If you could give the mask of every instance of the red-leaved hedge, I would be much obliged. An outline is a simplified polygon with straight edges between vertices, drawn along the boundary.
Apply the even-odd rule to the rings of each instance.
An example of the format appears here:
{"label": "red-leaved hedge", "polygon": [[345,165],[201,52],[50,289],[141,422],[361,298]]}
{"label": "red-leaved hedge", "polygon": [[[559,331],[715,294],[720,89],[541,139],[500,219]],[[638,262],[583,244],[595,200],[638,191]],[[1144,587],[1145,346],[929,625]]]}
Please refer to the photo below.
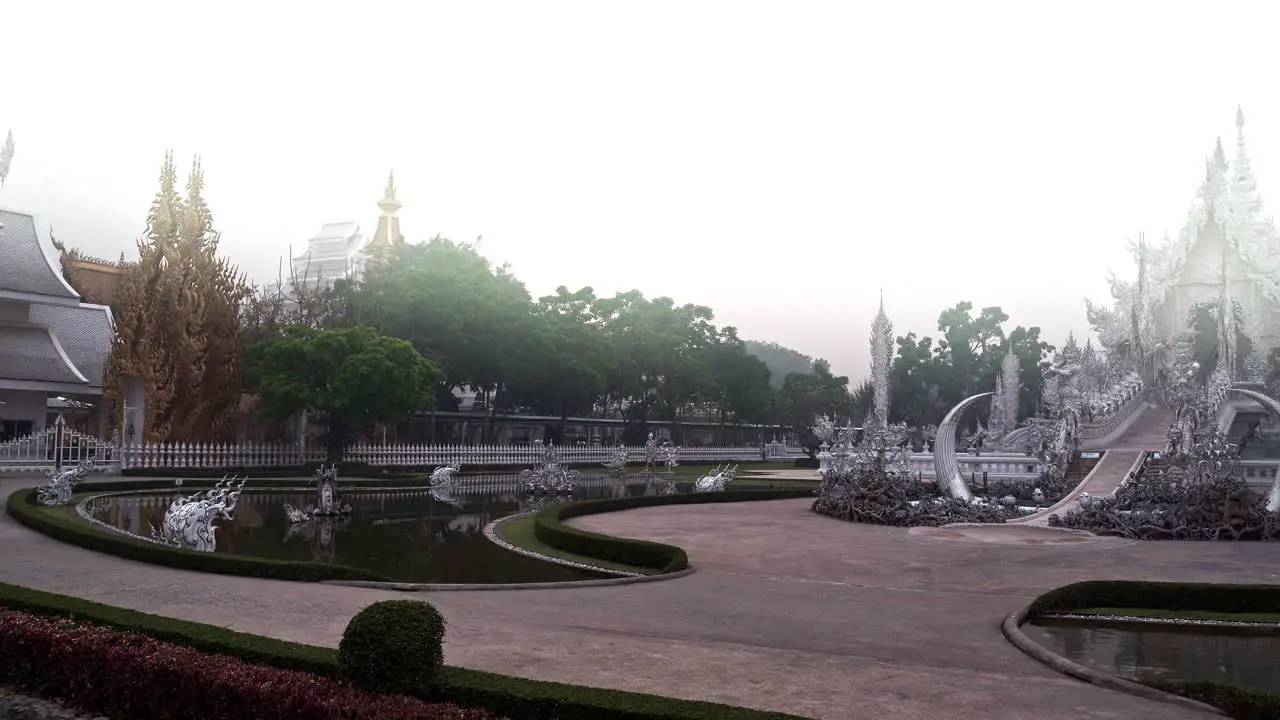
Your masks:
{"label": "red-leaved hedge", "polygon": [[450,704],[429,704],[404,696],[367,693],[342,682],[302,672],[252,665],[231,657],[207,654],[140,635],[0,609],[0,676],[8,683],[45,697],[61,699],[86,711],[135,720],[225,720],[238,719],[309,720],[325,718],[374,718],[390,720],[490,720],[493,716],[483,710],[465,709]]}

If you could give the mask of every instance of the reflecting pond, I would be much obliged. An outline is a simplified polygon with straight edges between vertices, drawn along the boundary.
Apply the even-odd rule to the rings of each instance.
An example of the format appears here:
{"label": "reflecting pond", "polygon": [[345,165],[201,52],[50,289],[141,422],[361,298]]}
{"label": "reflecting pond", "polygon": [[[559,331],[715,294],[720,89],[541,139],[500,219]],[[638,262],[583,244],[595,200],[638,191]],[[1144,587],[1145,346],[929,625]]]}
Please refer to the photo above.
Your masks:
{"label": "reflecting pond", "polygon": [[[447,492],[418,489],[374,490],[344,489],[339,479],[340,499],[352,506],[352,513],[346,518],[320,518],[292,524],[286,515],[285,504],[304,509],[315,504],[315,490],[254,490],[251,477],[237,503],[232,521],[219,521],[216,552],[285,560],[333,563],[366,569],[402,582],[464,583],[513,583],[581,580],[612,576],[542,561],[501,548],[482,535],[483,528],[492,521],[511,514],[571,500],[566,497],[530,497],[522,490],[515,475],[458,476],[457,485]],[[133,493],[101,496],[86,507],[93,519],[130,533],[150,538],[152,527],[160,527],[167,508],[175,499],[192,495],[197,490],[176,490],[172,492]],[[691,484],[652,475],[613,476],[583,473],[572,499],[639,496],[688,491]]]}
{"label": "reflecting pond", "polygon": [[1058,654],[1086,667],[1135,681],[1158,679],[1195,681],[1205,680],[1257,690],[1280,693],[1280,665],[1274,661],[1280,651],[1280,634],[1263,632],[1250,628],[1157,625],[1141,623],[1129,624],[1084,623],[1072,620],[1038,620],[1022,627],[1029,637]]}

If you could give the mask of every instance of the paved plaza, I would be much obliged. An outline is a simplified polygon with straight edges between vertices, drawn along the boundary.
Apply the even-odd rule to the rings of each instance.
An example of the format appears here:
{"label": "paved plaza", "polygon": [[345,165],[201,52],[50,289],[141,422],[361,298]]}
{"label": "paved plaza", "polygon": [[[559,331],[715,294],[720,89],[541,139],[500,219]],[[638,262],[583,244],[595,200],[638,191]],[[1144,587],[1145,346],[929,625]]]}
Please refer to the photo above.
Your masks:
{"label": "paved plaza", "polygon": [[[687,549],[697,572],[678,579],[622,586],[569,589],[429,593],[419,596],[437,605],[448,621],[446,658],[451,664],[527,677],[715,701],[826,718],[989,720],[1070,718],[1190,720],[1208,715],[1091,686],[1055,673],[1010,646],[1000,635],[999,622],[1045,590],[1082,579],[1109,579],[1277,582],[1274,545],[1267,543],[1136,543],[1118,539],[1063,543],[1061,532],[1038,527],[986,528],[955,536],[841,522],[809,512],[807,499],[782,501],[657,507],[579,518],[572,522],[594,531],[675,543]],[[0,520],[0,576],[7,582],[299,642],[335,646],[349,618],[369,602],[405,595],[390,592],[204,574],[137,563],[63,544],[21,527],[5,514]],[[36,479],[0,479],[1,496]]]}

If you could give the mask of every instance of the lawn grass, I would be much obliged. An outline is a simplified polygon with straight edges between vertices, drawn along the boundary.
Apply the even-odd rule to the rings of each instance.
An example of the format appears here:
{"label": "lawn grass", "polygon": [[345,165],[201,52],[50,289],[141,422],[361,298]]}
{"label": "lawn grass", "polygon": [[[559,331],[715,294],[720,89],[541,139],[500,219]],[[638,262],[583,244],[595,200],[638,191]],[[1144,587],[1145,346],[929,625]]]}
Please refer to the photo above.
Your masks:
{"label": "lawn grass", "polygon": [[531,513],[503,523],[498,528],[498,534],[509,543],[523,549],[556,558],[602,568],[650,575],[659,574],[658,569],[637,567],[575,554],[558,549],[544,543],[535,536],[535,514]]}
{"label": "lawn grass", "polygon": [[1246,613],[1216,612],[1193,610],[1176,610],[1133,608],[1100,607],[1080,609],[1071,614],[1119,617],[1135,617],[1157,619],[1184,620],[1206,620],[1251,623],[1265,623],[1280,624],[1280,612],[1272,613]]}

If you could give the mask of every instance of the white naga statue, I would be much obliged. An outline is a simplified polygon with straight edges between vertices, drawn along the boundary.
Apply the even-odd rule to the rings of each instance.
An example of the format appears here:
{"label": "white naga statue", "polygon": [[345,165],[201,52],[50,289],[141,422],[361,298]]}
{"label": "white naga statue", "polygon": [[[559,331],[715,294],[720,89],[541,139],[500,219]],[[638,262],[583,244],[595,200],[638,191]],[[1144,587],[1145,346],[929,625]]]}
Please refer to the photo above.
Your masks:
{"label": "white naga statue", "polygon": [[727,483],[733,480],[737,470],[737,465],[730,466],[726,464],[722,466],[718,466],[708,473],[700,477],[695,481],[694,492],[715,492],[724,491]]}
{"label": "white naga statue", "polygon": [[56,473],[48,482],[37,489],[37,498],[41,504],[50,506],[71,504],[75,486],[92,468],[92,462],[86,459],[73,468]]}
{"label": "white naga statue", "polygon": [[1061,357],[1050,367],[1046,370],[1046,374],[1059,378],[1057,389],[1062,409],[1070,408],[1079,412],[1082,393],[1078,386],[1081,371],[1084,367],[1077,348],[1069,346],[1064,349]]}
{"label": "white naga statue", "polygon": [[431,487],[437,487],[450,486],[454,484],[454,474],[460,471],[461,467],[460,463],[455,462],[444,466],[438,467],[431,473],[429,481]]}
{"label": "white naga statue", "polygon": [[179,498],[172,503],[166,512],[160,529],[152,528],[152,539],[167,545],[204,552],[213,552],[216,548],[216,522],[220,520],[233,521],[233,514],[246,478],[236,483],[236,477],[221,480],[210,490],[187,497]]}

